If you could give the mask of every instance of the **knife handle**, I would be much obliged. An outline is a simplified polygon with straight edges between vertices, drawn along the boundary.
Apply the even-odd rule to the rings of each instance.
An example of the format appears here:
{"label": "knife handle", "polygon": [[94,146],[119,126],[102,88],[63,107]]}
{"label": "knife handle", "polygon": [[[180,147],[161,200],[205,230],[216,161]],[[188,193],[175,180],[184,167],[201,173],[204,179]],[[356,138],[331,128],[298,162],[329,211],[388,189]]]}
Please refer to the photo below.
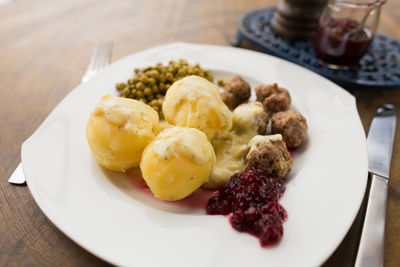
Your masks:
{"label": "knife handle", "polygon": [[356,267],[375,266],[383,266],[384,254],[384,242],[385,224],[386,210],[388,182],[387,178],[372,174],[371,185],[366,213],[362,233],[355,264]]}

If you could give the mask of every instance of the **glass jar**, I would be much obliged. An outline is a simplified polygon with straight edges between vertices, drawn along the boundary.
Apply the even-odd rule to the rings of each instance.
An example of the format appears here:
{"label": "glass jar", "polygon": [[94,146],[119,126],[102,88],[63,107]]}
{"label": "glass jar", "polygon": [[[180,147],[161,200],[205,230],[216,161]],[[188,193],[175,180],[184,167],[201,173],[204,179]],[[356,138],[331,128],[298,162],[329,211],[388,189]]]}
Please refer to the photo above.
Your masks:
{"label": "glass jar", "polygon": [[317,58],[322,62],[332,68],[339,68],[337,69],[349,68],[356,65],[367,51],[372,41],[377,29],[379,21],[381,7],[387,0],[376,1],[378,0],[330,0],[321,15],[314,39],[314,51]]}

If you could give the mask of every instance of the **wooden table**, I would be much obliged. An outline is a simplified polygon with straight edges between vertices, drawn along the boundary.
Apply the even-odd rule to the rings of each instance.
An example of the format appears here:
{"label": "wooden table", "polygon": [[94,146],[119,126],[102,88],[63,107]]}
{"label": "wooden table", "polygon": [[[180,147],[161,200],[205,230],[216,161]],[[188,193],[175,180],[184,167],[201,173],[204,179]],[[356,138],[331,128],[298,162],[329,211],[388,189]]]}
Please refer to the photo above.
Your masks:
{"label": "wooden table", "polygon": [[[40,0],[34,1],[22,0],[0,1],[0,61],[0,211],[0,266],[18,266],[22,265],[47,266],[76,266],[109,265],[79,247],[56,228],[39,209],[26,186],[11,186],[6,181],[20,160],[20,148],[23,141],[30,136],[59,101],[78,84],[88,64],[92,49],[97,41],[111,40],[114,44],[113,57],[114,61],[142,49],[173,41],[182,41],[228,45],[236,32],[236,26],[241,16],[249,10],[276,5],[277,1],[259,0],[220,0],[216,1],[176,0],[122,1],[88,0],[62,1]],[[400,130],[397,130],[392,164],[387,215],[385,250],[385,266],[398,266],[400,259]],[[395,104],[400,111],[400,91],[370,91],[354,90],[362,123],[367,131],[377,106],[389,102]],[[358,216],[344,241],[327,261],[324,266],[352,266],[355,259],[365,205],[365,200]],[[383,9],[379,32],[400,40],[400,1],[390,0]]]}

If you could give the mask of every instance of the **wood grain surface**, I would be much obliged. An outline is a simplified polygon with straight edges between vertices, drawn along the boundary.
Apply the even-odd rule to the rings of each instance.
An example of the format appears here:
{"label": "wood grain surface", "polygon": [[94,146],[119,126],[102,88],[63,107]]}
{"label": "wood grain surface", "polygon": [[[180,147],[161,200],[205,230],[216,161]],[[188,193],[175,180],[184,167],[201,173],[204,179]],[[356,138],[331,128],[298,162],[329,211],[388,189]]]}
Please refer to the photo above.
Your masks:
{"label": "wood grain surface", "polygon": [[[225,45],[229,45],[236,32],[236,26],[241,16],[247,11],[276,5],[277,1],[259,0],[166,0],[131,1],[81,0],[60,1],[42,0],[31,1],[24,0],[0,1],[0,179],[0,266],[102,266],[107,264],[79,247],[56,228],[39,209],[26,186],[11,186],[6,181],[20,161],[20,148],[23,141],[30,136],[59,101],[78,84],[88,64],[92,49],[97,41],[110,41],[114,42],[113,61],[145,48],[174,41],[184,41]],[[385,266],[398,266],[400,262],[400,129],[396,135],[392,164],[387,214],[385,250]],[[366,132],[378,106],[384,103],[394,103],[400,111],[400,91],[374,91],[354,90],[361,119]],[[364,203],[352,227],[342,243],[324,265],[329,266],[353,266],[356,255],[365,207]],[[379,32],[400,40],[400,1],[389,0],[383,9]]]}

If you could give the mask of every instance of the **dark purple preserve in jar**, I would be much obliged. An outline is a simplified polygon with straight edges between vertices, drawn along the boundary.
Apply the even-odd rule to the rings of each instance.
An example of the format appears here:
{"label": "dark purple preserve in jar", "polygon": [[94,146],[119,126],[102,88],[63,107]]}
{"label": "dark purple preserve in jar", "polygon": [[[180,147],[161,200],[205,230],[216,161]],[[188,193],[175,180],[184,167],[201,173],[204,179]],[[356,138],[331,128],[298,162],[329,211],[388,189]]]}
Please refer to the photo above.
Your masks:
{"label": "dark purple preserve in jar", "polygon": [[338,69],[343,68],[348,68],[357,65],[360,60],[367,51],[370,46],[378,27],[380,12],[382,6],[387,0],[329,0],[320,18],[314,39],[314,51],[317,58],[329,67]]}
{"label": "dark purple preserve in jar", "polygon": [[335,19],[330,18],[320,21],[315,35],[314,44],[314,50],[316,57],[325,63],[330,64],[344,66],[351,66],[356,65],[369,48],[372,40],[372,31],[366,26],[360,29],[358,21],[347,19]]}

